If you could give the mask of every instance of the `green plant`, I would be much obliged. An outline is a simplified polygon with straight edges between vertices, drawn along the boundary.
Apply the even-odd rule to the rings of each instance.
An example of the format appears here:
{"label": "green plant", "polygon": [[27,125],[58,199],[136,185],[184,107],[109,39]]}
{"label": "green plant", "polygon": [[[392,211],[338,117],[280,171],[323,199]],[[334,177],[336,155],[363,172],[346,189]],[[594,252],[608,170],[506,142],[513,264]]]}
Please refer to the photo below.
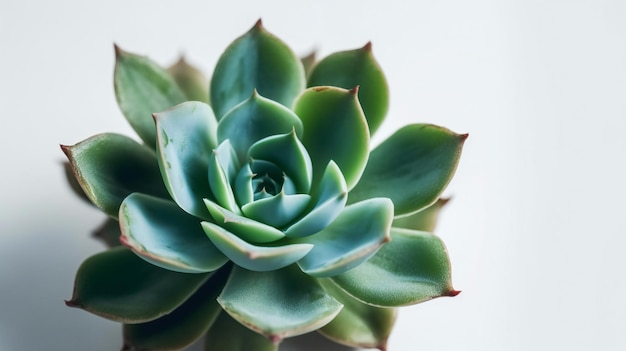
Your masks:
{"label": "green plant", "polygon": [[87,259],[78,270],[73,295],[67,304],[122,323],[126,348],[157,350],[181,349],[206,334],[206,350],[276,350],[282,339],[316,330],[333,340],[346,345],[384,349],[395,318],[396,307],[459,293],[451,285],[449,260],[442,241],[430,233],[442,203],[439,197],[455,171],[465,136],[434,125],[414,124],[403,127],[370,152],[370,137],[385,119],[388,102],[387,84],[368,44],[360,49],[336,53],[306,67],[284,43],[266,31],[260,22],[230,45],[219,59],[210,83],[210,97],[202,75],[183,61],[166,71],[147,58],[116,49],[115,90],[120,108],[144,144],[122,135],[109,133],[97,135],[72,146],[62,146],[78,185],[87,198],[112,218],[102,232],[121,233],[122,244]]}

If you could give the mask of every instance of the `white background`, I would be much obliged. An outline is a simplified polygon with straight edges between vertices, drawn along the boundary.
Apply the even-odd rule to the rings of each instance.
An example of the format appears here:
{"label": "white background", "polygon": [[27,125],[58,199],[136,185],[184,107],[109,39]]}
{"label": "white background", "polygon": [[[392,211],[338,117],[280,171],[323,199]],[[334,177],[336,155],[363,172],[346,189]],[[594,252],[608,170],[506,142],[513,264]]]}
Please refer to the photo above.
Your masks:
{"label": "white background", "polygon": [[0,1],[0,350],[117,350],[120,346],[120,326],[62,304],[70,297],[75,270],[85,257],[104,248],[88,236],[104,216],[72,195],[64,182],[59,144],[73,144],[98,132],[111,131],[134,135],[117,108],[113,93],[113,41],[126,50],[148,55],[164,66],[173,62],[182,51],[208,74],[225,47],[262,17],[266,27],[289,44],[299,55],[317,47],[321,55],[359,47],[372,40],[375,55],[386,72],[391,90],[391,112],[376,141],[408,122],[429,122],[470,133],[457,174],[446,193],[454,197],[444,212],[437,232],[446,242],[451,256],[455,287],[464,293],[402,309],[389,350],[626,350],[625,218],[626,84],[626,2],[620,1],[376,1],[56,1]]}

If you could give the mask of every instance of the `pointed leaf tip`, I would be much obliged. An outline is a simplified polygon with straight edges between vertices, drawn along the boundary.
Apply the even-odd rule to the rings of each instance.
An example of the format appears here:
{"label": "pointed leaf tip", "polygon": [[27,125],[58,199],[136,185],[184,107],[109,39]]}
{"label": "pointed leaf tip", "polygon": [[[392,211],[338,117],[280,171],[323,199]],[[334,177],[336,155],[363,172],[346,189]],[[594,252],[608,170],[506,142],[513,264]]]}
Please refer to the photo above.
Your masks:
{"label": "pointed leaf tip", "polygon": [[349,94],[350,93],[356,96],[357,94],[358,96],[359,87],[361,86],[357,85],[355,87],[349,90]]}
{"label": "pointed leaf tip", "polygon": [[465,133],[463,134],[459,134],[459,138],[463,141],[467,140],[468,136],[469,138],[469,133]]}
{"label": "pointed leaf tip", "polygon": [[372,51],[372,43],[373,42],[369,41],[363,46],[362,50],[370,52]]}
{"label": "pointed leaf tip", "polygon": [[253,28],[257,28],[259,29],[263,28],[263,25],[262,18],[259,18],[255,24]]}
{"label": "pointed leaf tip", "polygon": [[449,293],[442,295],[445,296],[454,297],[458,295],[463,291],[459,290],[455,290],[453,289],[448,292]]}
{"label": "pointed leaf tip", "polygon": [[115,42],[113,45],[114,46],[114,50],[116,59],[120,57],[124,52]]}

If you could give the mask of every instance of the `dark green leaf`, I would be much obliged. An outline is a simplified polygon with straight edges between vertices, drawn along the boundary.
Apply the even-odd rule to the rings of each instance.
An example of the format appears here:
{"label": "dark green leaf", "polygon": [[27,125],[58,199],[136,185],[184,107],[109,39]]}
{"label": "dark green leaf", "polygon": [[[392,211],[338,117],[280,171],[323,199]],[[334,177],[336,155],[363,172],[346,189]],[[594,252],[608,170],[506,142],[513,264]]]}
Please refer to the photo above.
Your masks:
{"label": "dark green leaf", "polygon": [[389,197],[394,203],[396,216],[413,213],[418,211],[434,203],[450,181],[457,167],[462,148],[468,134],[456,134],[445,128],[426,124],[412,124],[400,129],[372,151],[366,168],[359,182],[349,194],[348,203],[352,203],[374,197]]}
{"label": "dark green leaf", "polygon": [[334,86],[349,89],[359,86],[358,97],[368,122],[370,133],[374,133],[382,123],[387,113],[389,96],[387,83],[382,70],[373,56],[370,42],[362,48],[335,53],[323,59],[314,66],[307,83],[307,87],[320,86]]}
{"label": "dark green leaf", "polygon": [[305,76],[302,64],[298,58],[286,44],[265,30],[260,21],[248,32],[234,41],[224,52],[217,63],[211,82],[211,100],[216,116],[220,119],[231,109],[249,97],[255,89],[262,95],[290,108],[294,99],[305,87]]}
{"label": "dark green leaf", "polygon": [[274,343],[266,337],[251,330],[241,324],[228,315],[226,312],[222,312],[208,332],[205,341],[205,351],[278,351],[278,343]]}
{"label": "dark green leaf", "polygon": [[118,104],[124,115],[134,129],[144,142],[151,148],[155,146],[156,134],[152,114],[158,112],[163,111],[186,100],[185,95],[173,78],[166,70],[148,58],[126,52],[115,46],[116,62],[114,77],[114,86]]}
{"label": "dark green leaf", "polygon": [[80,308],[105,318],[124,323],[142,323],[151,321],[170,313],[184,302],[206,281],[210,274],[186,274],[165,270],[146,262],[125,247],[117,247],[90,257],[82,264],[77,272],[72,299],[66,302],[67,306]]}
{"label": "dark green leaf", "polygon": [[83,190],[93,203],[112,217],[117,218],[119,207],[124,198],[133,192],[140,192],[164,198],[170,198],[163,183],[155,154],[151,150],[129,138],[118,134],[107,133],[96,135],[73,146],[60,146],[70,161],[73,171]]}
{"label": "dark green leaf", "polygon": [[454,296],[459,293],[452,288],[450,272],[450,264],[445,247],[439,238],[429,233],[397,228],[392,228],[391,232],[392,240],[381,248],[370,260],[343,274],[330,278],[349,294],[363,302],[376,306],[385,307],[391,307],[414,304],[442,296]]}

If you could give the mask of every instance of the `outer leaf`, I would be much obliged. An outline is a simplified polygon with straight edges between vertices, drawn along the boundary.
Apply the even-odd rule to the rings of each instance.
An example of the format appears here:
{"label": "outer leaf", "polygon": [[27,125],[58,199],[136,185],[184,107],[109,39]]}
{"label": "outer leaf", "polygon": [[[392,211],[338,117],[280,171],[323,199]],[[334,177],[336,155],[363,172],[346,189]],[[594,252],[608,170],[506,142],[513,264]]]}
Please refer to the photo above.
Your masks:
{"label": "outer leaf", "polygon": [[79,182],[84,192],[95,205],[111,216],[117,218],[119,207],[124,198],[133,192],[140,192],[165,198],[169,197],[161,179],[155,155],[152,151],[129,138],[118,134],[107,133],[96,135],[73,146],[60,146],[69,160],[76,178]]}
{"label": "outer leaf", "polygon": [[64,173],[67,182],[70,188],[74,193],[76,195],[81,199],[91,204],[91,202],[85,193],[82,189],[80,183],[76,178],[70,162],[63,162]]}
{"label": "outer leaf", "polygon": [[433,232],[436,226],[439,214],[444,205],[446,205],[449,199],[440,198],[432,205],[420,211],[407,216],[397,217],[393,220],[392,226],[398,228],[403,228],[422,231]]}
{"label": "outer leaf", "polygon": [[388,197],[395,203],[395,216],[416,212],[434,203],[450,181],[457,167],[463,144],[468,134],[456,134],[445,128],[426,124],[413,124],[402,128],[373,150],[370,155],[370,159],[360,181],[354,189],[350,192],[348,202],[352,203],[374,197]]}
{"label": "outer leaf", "polygon": [[313,68],[317,62],[316,57],[316,51],[314,50],[307,55],[300,58],[301,61],[305,71],[305,74],[307,78],[308,79]]}
{"label": "outer leaf", "polygon": [[335,86],[348,89],[359,86],[359,99],[368,123],[371,135],[375,132],[384,120],[388,109],[389,96],[387,83],[382,70],[372,54],[371,43],[367,43],[363,48],[335,53],[323,59],[315,65],[309,77],[307,86]]}
{"label": "outer leaf", "polygon": [[345,306],[332,322],[321,328],[319,332],[326,337],[339,343],[353,347],[368,348],[376,348],[382,350],[386,350],[386,345],[397,315],[395,308],[383,308],[367,305],[353,298],[328,280],[322,279],[320,281],[325,289],[336,299]]}
{"label": "outer leaf", "polygon": [[204,351],[252,351],[278,351],[278,344],[274,343],[264,336],[249,329],[229,316],[226,312],[222,312],[206,335]]}
{"label": "outer leaf", "polygon": [[209,82],[203,72],[188,63],[182,55],[178,61],[167,69],[183,92],[188,100],[199,101],[209,103],[209,94],[208,90],[209,86]]}
{"label": "outer leaf", "polygon": [[206,237],[201,227],[199,219],[181,210],[175,203],[138,193],[134,193],[127,197],[120,208],[120,226],[122,231],[121,242],[130,248],[142,258],[151,263],[166,269],[186,273],[201,273],[213,271],[225,264],[228,260]]}
{"label": "outer leaf", "polygon": [[380,249],[377,254],[368,261],[345,273],[331,278],[334,282],[352,296],[370,305],[385,307],[390,307],[414,304],[442,296],[454,296],[460,293],[452,288],[450,274],[450,264],[446,250],[441,240],[435,236],[429,233],[396,228],[392,228],[391,232],[392,240]]}
{"label": "outer leaf", "polygon": [[305,88],[305,78],[304,69],[300,61],[287,45],[265,30],[260,20],[251,30],[233,42],[221,56],[216,66],[211,83],[211,101],[218,119],[222,118],[229,110],[250,96],[255,89],[262,95],[283,105],[290,107],[294,99]]}
{"label": "outer leaf", "polygon": [[277,103],[261,96],[255,92],[246,100],[234,108],[226,115],[220,121],[218,128],[218,139],[220,143],[228,139],[238,155],[239,160],[244,163],[248,161],[248,150],[253,144],[262,139],[272,135],[290,133],[294,128],[298,135],[302,135],[302,123],[298,117],[292,111]]}
{"label": "outer leaf", "polygon": [[231,267],[225,267],[218,271],[184,303],[170,314],[150,322],[139,324],[125,324],[123,330],[125,349],[146,350],[176,350],[184,348],[191,344],[204,335],[214,322],[222,310],[216,300],[217,296],[222,290],[230,271]]}
{"label": "outer leaf", "polygon": [[235,267],[231,276],[218,300],[226,312],[241,323],[277,342],[287,337],[303,334],[320,328],[334,318],[343,306],[324,291],[316,280],[304,274],[295,265],[280,270],[269,272],[254,272]]}
{"label": "outer leaf", "polygon": [[306,90],[297,100],[294,107],[294,111],[302,120],[305,132],[302,141],[309,153],[313,164],[314,183],[319,180],[326,165],[332,160],[337,163],[345,178],[348,188],[351,189],[358,181],[366,165],[369,153],[369,133],[366,120],[357,97],[358,89],[349,90],[333,87],[319,87]]}
{"label": "outer leaf", "polygon": [[298,263],[303,272],[316,277],[326,277],[340,274],[359,265],[377,252],[381,246],[390,240],[389,234],[393,217],[393,204],[388,198],[376,198],[360,202],[345,208],[336,220],[319,233],[305,238],[301,241],[313,244],[314,248],[302,259]]}
{"label": "outer leaf", "polygon": [[210,274],[186,274],[164,270],[142,260],[129,250],[123,247],[117,247],[90,257],[82,264],[77,272],[72,299],[65,303],[71,307],[78,307],[105,318],[124,323],[143,323],[153,320],[170,313],[190,297],[208,278]]}
{"label": "outer leaf", "polygon": [[252,245],[221,227],[209,222],[203,222],[202,225],[206,233],[214,244],[229,258],[237,265],[252,271],[262,272],[276,270],[287,266],[299,260],[311,250],[312,244],[288,244],[269,247]]}
{"label": "outer leaf", "polygon": [[206,104],[199,102],[185,102],[166,111],[154,114],[157,131],[157,151],[159,158],[159,166],[165,183],[171,196],[181,208],[193,215],[206,219],[208,214],[201,199],[212,196],[207,177],[208,160],[212,150],[217,144],[217,122],[210,107]]}
{"label": "outer leaf", "polygon": [[151,147],[155,147],[156,137],[154,124],[151,117],[152,113],[165,110],[186,100],[185,95],[173,78],[167,71],[148,58],[126,52],[115,46],[116,62],[114,77],[114,84],[117,101],[120,108],[126,118],[137,133],[146,144]]}

